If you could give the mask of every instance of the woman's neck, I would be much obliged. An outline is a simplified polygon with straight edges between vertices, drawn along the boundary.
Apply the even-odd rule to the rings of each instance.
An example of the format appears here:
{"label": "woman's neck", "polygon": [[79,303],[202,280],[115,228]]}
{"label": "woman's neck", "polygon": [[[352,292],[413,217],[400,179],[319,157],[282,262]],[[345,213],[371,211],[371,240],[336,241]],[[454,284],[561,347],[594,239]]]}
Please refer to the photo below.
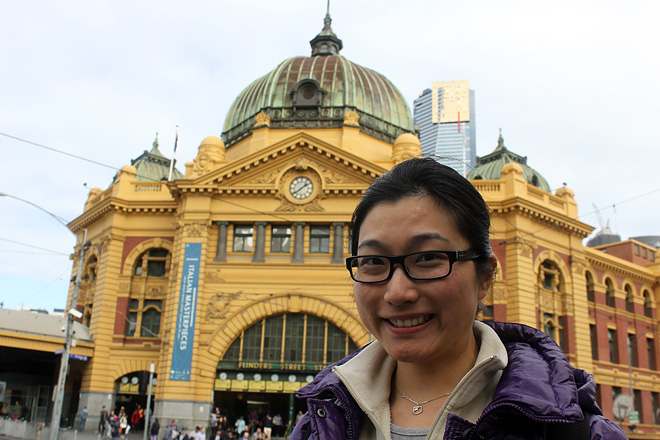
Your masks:
{"label": "woman's neck", "polygon": [[[449,395],[464,376],[474,365],[478,352],[478,347],[476,340],[453,358],[414,363],[397,362],[397,366],[392,378],[392,384],[390,396],[391,420],[396,425],[409,428],[426,428],[430,427]],[[416,412],[421,408],[421,413],[413,414],[413,409],[420,404],[427,401]]]}

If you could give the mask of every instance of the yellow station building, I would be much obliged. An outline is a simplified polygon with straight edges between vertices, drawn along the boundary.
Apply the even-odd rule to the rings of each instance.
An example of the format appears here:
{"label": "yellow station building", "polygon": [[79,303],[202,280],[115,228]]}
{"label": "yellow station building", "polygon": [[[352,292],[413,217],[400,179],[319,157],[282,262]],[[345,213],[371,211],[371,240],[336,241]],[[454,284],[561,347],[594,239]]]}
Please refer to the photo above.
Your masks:
{"label": "yellow station building", "polygon": [[[211,135],[201,141],[197,156],[168,181],[170,162],[160,152],[157,145],[121,169],[108,189],[92,188],[82,214],[69,225],[83,240],[83,229],[91,246],[84,255],[83,278],[76,304],[92,342],[88,361],[77,364],[67,384],[68,395],[79,395],[78,412],[87,406],[92,427],[103,404],[110,409],[145,405],[150,366],[155,365],[154,414],[163,424],[173,418],[182,426],[207,424],[212,407],[229,416],[280,413],[287,422],[301,407],[292,394],[311,379],[318,370],[372,340],[357,314],[344,258],[350,255],[346,233],[353,209],[370,183],[402,160],[422,154],[406,99],[388,79],[339,55],[342,45],[326,18],[324,30],[311,41],[312,55],[289,58],[246,88],[232,103],[220,138]],[[633,434],[627,420],[620,420],[633,438],[659,438],[660,391],[658,313],[660,270],[656,248],[633,239],[589,249],[582,242],[594,229],[580,220],[572,189],[563,187],[553,193],[544,178],[525,163],[526,159],[508,150],[500,136],[499,144],[468,175],[492,210],[492,243],[499,262],[498,277],[487,299],[483,318],[518,322],[544,329],[562,346],[572,364],[595,374],[602,409],[609,418],[616,418],[615,396],[632,393],[641,420]]]}

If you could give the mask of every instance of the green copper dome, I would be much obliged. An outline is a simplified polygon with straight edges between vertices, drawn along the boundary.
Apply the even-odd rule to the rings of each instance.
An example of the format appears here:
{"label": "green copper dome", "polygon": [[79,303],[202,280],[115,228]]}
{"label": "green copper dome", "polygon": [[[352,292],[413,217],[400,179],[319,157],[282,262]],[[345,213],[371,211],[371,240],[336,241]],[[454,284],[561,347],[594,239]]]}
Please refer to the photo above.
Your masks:
{"label": "green copper dome", "polygon": [[270,129],[307,128],[335,128],[343,126],[344,113],[354,111],[358,114],[361,131],[391,143],[401,134],[413,131],[413,120],[408,104],[399,90],[384,76],[372,70],[353,63],[338,53],[343,46],[330,27],[331,18],[327,14],[324,28],[310,43],[312,47],[312,57],[299,56],[290,58],[282,62],[273,70],[255,81],[239,94],[231,106],[224,125],[222,136],[227,148],[249,135],[255,123],[255,115],[262,111],[270,116]]}
{"label": "green copper dome", "polygon": [[520,156],[508,150],[504,145],[502,134],[500,133],[497,148],[491,153],[483,157],[477,157],[477,165],[468,172],[466,176],[468,180],[499,180],[502,176],[501,170],[504,165],[511,162],[519,163],[523,170],[523,176],[527,182],[547,192],[551,192],[551,188],[545,178],[534,169],[527,165],[527,157]]}

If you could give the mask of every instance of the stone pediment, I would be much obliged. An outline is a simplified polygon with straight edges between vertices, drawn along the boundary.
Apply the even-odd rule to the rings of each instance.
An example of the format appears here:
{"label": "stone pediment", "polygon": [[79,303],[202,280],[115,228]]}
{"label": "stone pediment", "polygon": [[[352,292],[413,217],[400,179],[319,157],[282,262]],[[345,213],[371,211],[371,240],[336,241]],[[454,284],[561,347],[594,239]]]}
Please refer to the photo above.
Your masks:
{"label": "stone pediment", "polygon": [[312,182],[315,191],[325,196],[333,194],[356,194],[365,190],[373,180],[387,170],[380,166],[305,133],[300,133],[256,152],[231,162],[226,165],[196,179],[176,181],[178,189],[183,192],[203,192],[221,195],[280,195],[290,192],[289,185],[293,185],[292,178],[301,177]]}

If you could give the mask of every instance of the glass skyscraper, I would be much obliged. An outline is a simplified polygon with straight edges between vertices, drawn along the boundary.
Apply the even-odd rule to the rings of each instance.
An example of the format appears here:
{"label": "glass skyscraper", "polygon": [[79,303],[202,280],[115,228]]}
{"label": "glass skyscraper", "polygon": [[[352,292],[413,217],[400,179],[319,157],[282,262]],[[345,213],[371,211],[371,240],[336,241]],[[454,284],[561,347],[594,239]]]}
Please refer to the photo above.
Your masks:
{"label": "glass skyscraper", "polygon": [[469,89],[467,80],[459,81],[433,82],[432,88],[424,90],[414,102],[414,122],[420,129],[420,139],[423,156],[432,156],[440,162],[453,168],[464,176],[476,163],[476,127],[475,118],[474,91]]}

